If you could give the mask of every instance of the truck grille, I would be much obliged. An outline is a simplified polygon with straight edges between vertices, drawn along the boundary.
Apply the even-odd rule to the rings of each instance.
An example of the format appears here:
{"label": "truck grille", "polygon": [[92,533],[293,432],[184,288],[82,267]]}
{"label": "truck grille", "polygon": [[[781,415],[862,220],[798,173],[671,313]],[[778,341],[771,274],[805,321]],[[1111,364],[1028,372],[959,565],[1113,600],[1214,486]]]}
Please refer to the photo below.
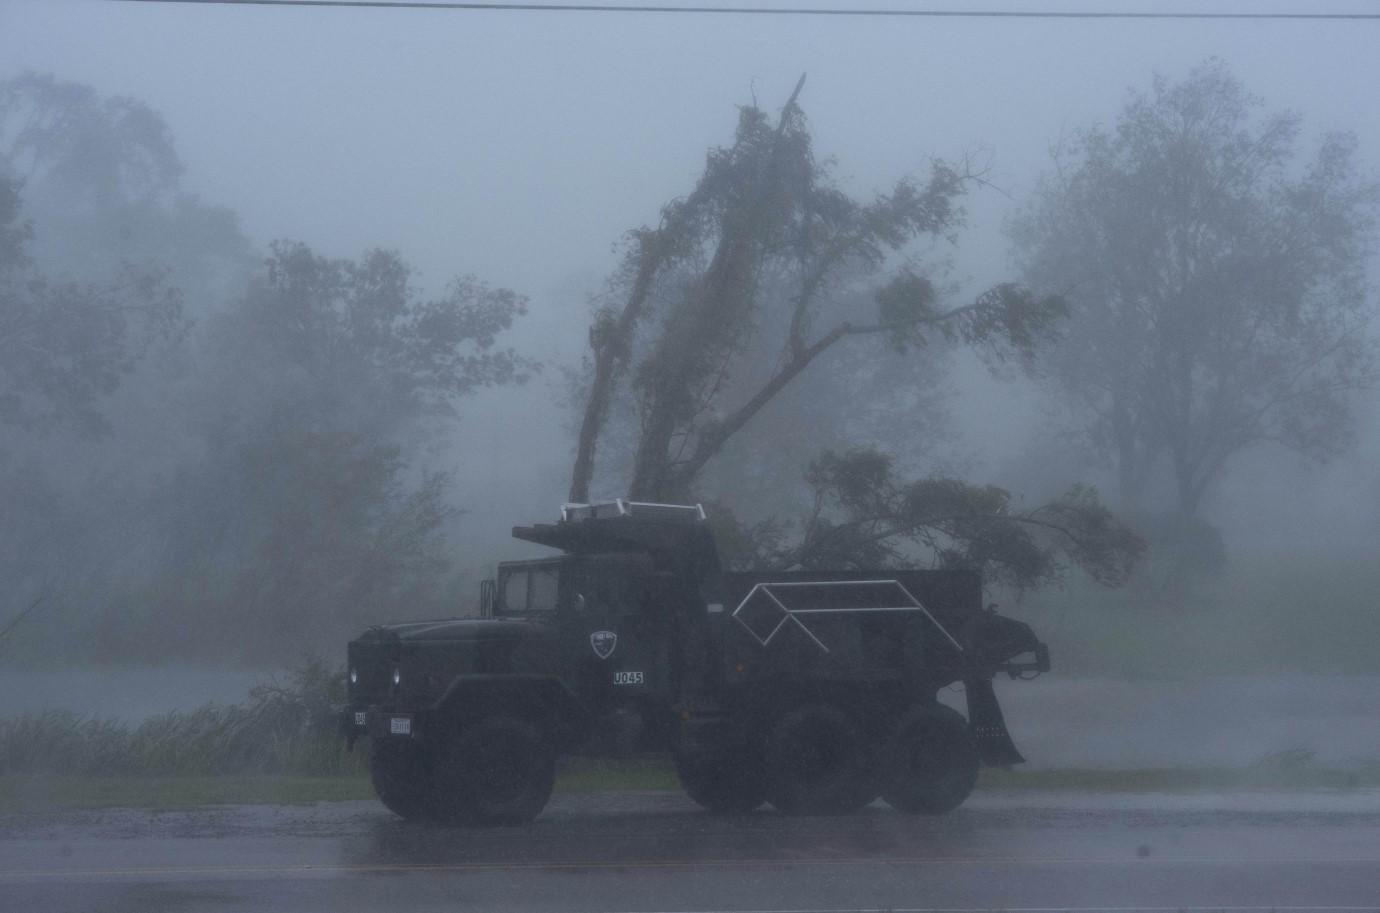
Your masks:
{"label": "truck grille", "polygon": [[397,647],[390,644],[355,644],[348,647],[348,666],[355,674],[355,681],[350,683],[348,692],[351,703],[375,703],[384,701],[389,697],[392,687],[392,675],[397,663]]}

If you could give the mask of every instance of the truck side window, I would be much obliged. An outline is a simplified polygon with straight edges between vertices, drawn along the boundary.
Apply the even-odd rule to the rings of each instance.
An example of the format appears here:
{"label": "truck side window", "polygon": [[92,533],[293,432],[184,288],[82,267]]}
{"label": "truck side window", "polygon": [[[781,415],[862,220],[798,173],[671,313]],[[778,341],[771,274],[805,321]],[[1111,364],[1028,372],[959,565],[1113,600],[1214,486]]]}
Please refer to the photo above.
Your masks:
{"label": "truck side window", "polygon": [[557,567],[540,567],[531,569],[531,577],[529,587],[529,611],[538,612],[546,612],[553,611],[557,608],[558,585],[559,580]]}
{"label": "truck side window", "polygon": [[527,606],[528,572],[524,569],[510,571],[504,579],[502,605],[505,612],[526,612]]}
{"label": "truck side window", "polygon": [[649,561],[640,557],[619,556],[615,558],[587,558],[580,564],[575,578],[574,589],[584,600],[585,610],[597,613],[609,613],[626,616],[641,613],[645,607],[649,577]]}

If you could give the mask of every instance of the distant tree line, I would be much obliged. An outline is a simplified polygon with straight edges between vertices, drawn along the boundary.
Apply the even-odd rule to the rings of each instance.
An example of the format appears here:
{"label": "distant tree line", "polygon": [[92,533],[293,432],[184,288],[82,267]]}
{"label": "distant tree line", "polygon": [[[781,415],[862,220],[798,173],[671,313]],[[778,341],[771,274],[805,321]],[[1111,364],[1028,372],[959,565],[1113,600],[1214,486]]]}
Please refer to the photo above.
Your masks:
{"label": "distant tree line", "polygon": [[425,460],[427,442],[475,389],[523,381],[533,366],[502,343],[503,335],[526,310],[523,297],[466,275],[434,296],[422,296],[400,254],[376,249],[353,261],[322,257],[300,242],[276,242],[258,258],[230,213],[203,204],[180,189],[181,167],[164,121],[144,104],[36,74],[0,83],[0,490],[7,508],[0,516],[0,601],[7,617],[44,592],[50,648],[88,658],[285,660],[383,617],[441,612],[455,603],[446,525],[455,515],[448,473]]}
{"label": "distant tree line", "polygon": [[1242,453],[1270,443],[1322,461],[1354,443],[1358,394],[1377,379],[1374,290],[1368,278],[1380,185],[1361,169],[1354,134],[1328,133],[1308,155],[1300,147],[1301,118],[1293,113],[1262,114],[1262,101],[1250,95],[1219,60],[1208,61],[1177,83],[1157,77],[1148,92],[1132,94],[1112,128],[1094,127],[1075,133],[1055,152],[1054,167],[1014,222],[1012,235],[1025,278],[1034,287],[1063,294],[1074,313],[1059,341],[1033,366],[1032,374],[1066,410],[1085,447],[1112,467],[1121,506],[1157,541],[1174,577],[1222,561],[1222,543],[1205,513],[1213,491]]}

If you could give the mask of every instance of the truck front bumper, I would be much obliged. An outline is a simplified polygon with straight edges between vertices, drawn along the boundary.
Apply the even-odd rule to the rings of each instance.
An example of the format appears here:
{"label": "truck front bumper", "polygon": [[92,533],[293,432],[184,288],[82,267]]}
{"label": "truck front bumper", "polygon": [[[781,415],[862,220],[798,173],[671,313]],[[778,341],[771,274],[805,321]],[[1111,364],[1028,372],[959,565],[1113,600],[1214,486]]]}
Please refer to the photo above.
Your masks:
{"label": "truck front bumper", "polygon": [[352,747],[354,742],[359,738],[367,736],[371,738],[412,739],[420,737],[420,719],[422,715],[416,712],[388,710],[372,707],[348,707],[341,715],[340,725],[348,746]]}

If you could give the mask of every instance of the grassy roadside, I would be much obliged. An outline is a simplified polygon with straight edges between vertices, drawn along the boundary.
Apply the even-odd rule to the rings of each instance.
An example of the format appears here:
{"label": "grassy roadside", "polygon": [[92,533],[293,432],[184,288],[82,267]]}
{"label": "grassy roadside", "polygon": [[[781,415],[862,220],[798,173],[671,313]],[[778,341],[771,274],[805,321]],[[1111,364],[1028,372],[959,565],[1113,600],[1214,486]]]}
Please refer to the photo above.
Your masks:
{"label": "grassy roadside", "polygon": [[1262,765],[1240,768],[1057,769],[1021,771],[996,769],[983,770],[978,788],[1084,792],[1091,793],[1223,792],[1262,790],[1344,790],[1380,787],[1380,763],[1373,762],[1356,767],[1338,768],[1311,765],[1292,767]]}
{"label": "grassy roadside", "polygon": [[1052,648],[1054,668],[1060,678],[1101,677],[1126,681],[1180,679],[1219,675],[1374,675],[1380,672],[1380,655],[1373,647],[1380,639],[1380,612],[1376,612],[1374,595],[1380,587],[1380,566],[1371,555],[1330,556],[1289,553],[1233,553],[1221,575],[1202,583],[1182,610],[1145,603],[1146,594],[1133,586],[1112,591],[1075,575],[1065,586],[999,599],[1011,614],[1030,625]]}
{"label": "grassy roadside", "polygon": [[[247,775],[224,776],[106,777],[29,775],[0,777],[0,814],[123,807],[163,810],[218,805],[260,804],[293,805],[374,798],[367,777],[358,774],[330,776]],[[1020,771],[984,770],[978,789],[1082,792],[1086,793],[1233,792],[1257,790],[1347,790],[1380,787],[1380,762],[1344,769],[1308,765],[1296,768],[1218,768],[1078,769]],[[660,761],[598,762],[578,761],[564,765],[557,782],[557,792],[580,793],[620,790],[678,790],[674,769]]]}
{"label": "grassy roadside", "polygon": [[[312,776],[260,774],[211,776],[95,776],[40,774],[0,776],[0,814],[53,810],[129,807],[161,810],[216,805],[266,804],[293,805],[375,798],[367,776],[361,773],[347,773],[338,775]],[[575,761],[561,765],[556,792],[583,793],[617,790],[679,790],[675,772],[667,761],[640,760],[623,762]]]}
{"label": "grassy roadside", "polygon": [[373,794],[367,778],[360,776],[327,776],[321,777],[278,775],[185,776],[150,777],[142,776],[93,777],[65,775],[11,775],[0,777],[0,814],[123,807],[163,810],[219,805],[261,804],[288,805],[372,798]]}

